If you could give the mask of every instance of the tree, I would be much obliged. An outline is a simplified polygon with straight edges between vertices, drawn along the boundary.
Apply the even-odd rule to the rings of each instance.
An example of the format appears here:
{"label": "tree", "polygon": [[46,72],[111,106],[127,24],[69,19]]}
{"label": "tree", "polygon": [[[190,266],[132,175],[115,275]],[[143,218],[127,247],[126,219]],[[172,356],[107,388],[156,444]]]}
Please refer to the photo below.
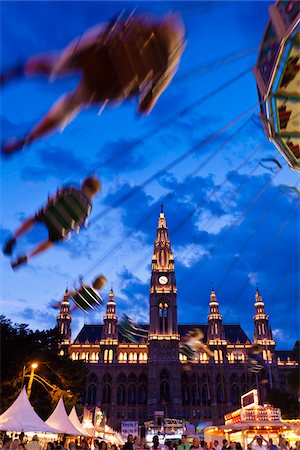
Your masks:
{"label": "tree", "polygon": [[81,361],[75,361],[58,355],[58,333],[57,328],[41,331],[31,331],[27,324],[14,324],[2,314],[0,318],[1,334],[1,373],[0,384],[1,412],[8,408],[17,397],[23,385],[27,384],[29,372],[23,369],[29,369],[32,362],[37,361],[39,365],[35,373],[30,400],[37,413],[44,419],[50,415],[57,403],[60,396],[63,395],[67,408],[73,406],[82,407],[81,400],[88,370],[85,364]]}

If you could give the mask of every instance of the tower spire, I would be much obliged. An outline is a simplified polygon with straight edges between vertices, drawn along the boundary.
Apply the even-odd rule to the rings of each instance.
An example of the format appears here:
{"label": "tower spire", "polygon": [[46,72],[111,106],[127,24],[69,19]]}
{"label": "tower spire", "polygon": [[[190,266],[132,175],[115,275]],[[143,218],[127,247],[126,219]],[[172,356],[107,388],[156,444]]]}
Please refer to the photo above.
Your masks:
{"label": "tower spire", "polygon": [[254,341],[257,343],[263,344],[267,343],[272,345],[276,343],[273,340],[272,332],[269,323],[269,318],[265,311],[265,306],[261,295],[257,286],[256,290],[254,307],[255,305],[254,326],[255,324],[254,337]]}
{"label": "tower spire", "polygon": [[159,216],[152,260],[152,273],[150,285],[150,336],[153,334],[166,336],[166,338],[173,334],[178,335],[177,320],[177,292],[174,265],[174,258],[172,252],[165,215],[162,206]]}
{"label": "tower spire", "polygon": [[216,294],[213,287],[210,294],[210,300],[209,304],[210,312],[208,318],[209,327],[208,328],[208,341],[225,340],[225,335],[224,330],[222,322],[222,317],[219,311],[219,303],[217,300]]}
{"label": "tower spire", "polygon": [[71,339],[71,324],[72,318],[70,313],[70,309],[69,296],[68,288],[66,288],[63,299],[60,304],[60,311],[57,317],[57,321],[59,337],[59,346],[58,344],[59,351],[60,356],[67,356],[69,352],[69,348]]}

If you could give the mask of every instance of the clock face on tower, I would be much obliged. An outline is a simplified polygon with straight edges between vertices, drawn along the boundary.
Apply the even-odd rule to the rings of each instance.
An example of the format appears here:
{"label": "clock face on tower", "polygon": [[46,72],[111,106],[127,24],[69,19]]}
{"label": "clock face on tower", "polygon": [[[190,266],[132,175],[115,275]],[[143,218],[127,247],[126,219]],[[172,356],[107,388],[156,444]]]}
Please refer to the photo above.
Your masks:
{"label": "clock face on tower", "polygon": [[164,275],[162,276],[160,276],[158,281],[159,281],[160,284],[164,285],[168,283],[168,277]]}

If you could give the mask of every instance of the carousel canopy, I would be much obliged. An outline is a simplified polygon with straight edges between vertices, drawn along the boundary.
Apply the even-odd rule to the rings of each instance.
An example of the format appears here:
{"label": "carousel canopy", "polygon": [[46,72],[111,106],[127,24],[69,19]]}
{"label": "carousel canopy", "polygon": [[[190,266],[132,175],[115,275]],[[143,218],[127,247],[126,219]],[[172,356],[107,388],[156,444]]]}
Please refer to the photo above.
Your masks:
{"label": "carousel canopy", "polygon": [[80,433],[86,436],[90,436],[87,430],[85,429],[84,428],[79,420],[75,407],[74,405],[68,417],[71,422]]}
{"label": "carousel canopy", "polygon": [[256,67],[254,71],[257,82],[262,121],[268,138],[273,142],[287,161],[291,168],[300,171],[300,148],[299,115],[300,105],[299,84],[300,80],[299,51],[300,43],[299,20],[300,3],[279,0],[269,8],[270,17],[261,46]]}
{"label": "carousel canopy", "polygon": [[59,432],[55,427],[45,423],[37,414],[34,410],[29,401],[26,391],[25,386],[15,401],[0,417],[0,431],[35,432],[46,432],[57,433]]}
{"label": "carousel canopy", "polygon": [[70,420],[66,412],[63,400],[63,398],[61,397],[55,409],[46,422],[48,425],[59,430],[60,433],[71,435],[82,435],[86,436],[86,432],[80,432],[73,424]]}

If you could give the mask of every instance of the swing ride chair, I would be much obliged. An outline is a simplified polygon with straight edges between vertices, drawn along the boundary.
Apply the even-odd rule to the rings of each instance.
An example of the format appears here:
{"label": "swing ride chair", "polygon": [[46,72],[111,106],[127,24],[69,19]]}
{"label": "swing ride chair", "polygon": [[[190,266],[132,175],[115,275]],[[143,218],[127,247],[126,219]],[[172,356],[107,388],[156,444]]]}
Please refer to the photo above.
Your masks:
{"label": "swing ride chair", "polygon": [[65,238],[69,236],[71,231],[79,232],[80,228],[79,224],[83,223],[91,210],[90,202],[82,196],[73,188],[69,188],[66,192],[60,193],[51,201],[47,204],[44,210],[44,214],[46,221],[51,227],[55,229],[57,233]]}
{"label": "swing ride chair", "polygon": [[299,89],[300,79],[300,45],[299,16],[300,2],[286,2],[278,1],[269,8],[270,17],[265,33],[254,72],[256,79],[261,112],[261,119],[267,136],[275,145],[292,169],[300,171],[300,130],[299,125],[300,103],[300,93]]}
{"label": "swing ride chair", "polygon": [[79,290],[75,293],[70,295],[71,298],[74,302],[80,309],[86,313],[89,309],[93,309],[94,310],[98,308],[96,307],[102,306],[103,302],[102,298],[96,290],[89,286],[82,284]]}

